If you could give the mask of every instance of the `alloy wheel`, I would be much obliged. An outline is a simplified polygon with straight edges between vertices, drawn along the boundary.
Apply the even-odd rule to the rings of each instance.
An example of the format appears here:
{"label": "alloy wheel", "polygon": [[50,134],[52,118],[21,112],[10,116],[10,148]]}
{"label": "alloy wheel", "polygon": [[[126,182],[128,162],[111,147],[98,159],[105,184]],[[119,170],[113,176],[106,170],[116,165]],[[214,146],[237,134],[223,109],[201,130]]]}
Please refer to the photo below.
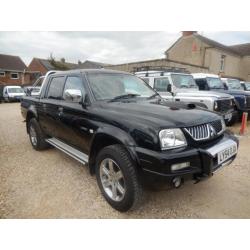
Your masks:
{"label": "alloy wheel", "polygon": [[36,132],[33,126],[31,124],[29,131],[31,142],[35,147],[37,144],[37,137]]}
{"label": "alloy wheel", "polygon": [[115,201],[120,201],[124,198],[126,191],[125,182],[123,174],[118,164],[113,160],[109,158],[106,158],[101,162],[100,167],[100,177],[103,189],[108,196],[110,198]]}

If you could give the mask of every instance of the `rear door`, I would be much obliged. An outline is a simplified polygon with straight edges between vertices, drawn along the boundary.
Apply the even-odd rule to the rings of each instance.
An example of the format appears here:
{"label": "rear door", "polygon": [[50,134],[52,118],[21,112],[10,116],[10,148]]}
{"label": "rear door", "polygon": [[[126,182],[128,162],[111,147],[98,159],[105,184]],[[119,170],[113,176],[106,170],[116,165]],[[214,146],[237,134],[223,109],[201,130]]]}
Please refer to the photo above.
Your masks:
{"label": "rear door", "polygon": [[60,133],[60,120],[59,118],[62,107],[62,96],[65,82],[65,78],[66,79],[64,75],[59,75],[52,77],[51,77],[47,87],[46,92],[44,97],[39,104],[39,114],[40,124],[44,132],[48,135],[52,137],[58,137]]}

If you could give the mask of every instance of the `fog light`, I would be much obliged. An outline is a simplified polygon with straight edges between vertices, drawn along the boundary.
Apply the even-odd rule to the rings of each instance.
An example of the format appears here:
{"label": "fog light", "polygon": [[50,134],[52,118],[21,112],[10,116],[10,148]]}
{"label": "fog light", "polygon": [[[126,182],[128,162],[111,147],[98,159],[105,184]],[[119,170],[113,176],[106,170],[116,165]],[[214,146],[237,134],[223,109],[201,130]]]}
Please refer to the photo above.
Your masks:
{"label": "fog light", "polygon": [[174,171],[175,171],[186,168],[190,166],[190,162],[185,162],[183,163],[174,164],[171,166],[171,170]]}

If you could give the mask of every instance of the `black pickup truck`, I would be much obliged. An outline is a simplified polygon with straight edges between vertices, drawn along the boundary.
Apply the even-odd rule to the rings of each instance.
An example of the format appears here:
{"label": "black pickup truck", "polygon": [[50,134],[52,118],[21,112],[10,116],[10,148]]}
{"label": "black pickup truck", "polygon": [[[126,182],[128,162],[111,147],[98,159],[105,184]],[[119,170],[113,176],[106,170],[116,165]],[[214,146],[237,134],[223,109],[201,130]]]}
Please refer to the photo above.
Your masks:
{"label": "black pickup truck", "polygon": [[226,131],[223,118],[212,112],[199,109],[193,106],[168,102],[164,100],[150,87],[142,80],[131,74],[123,72],[107,70],[75,70],[51,74],[45,79],[39,97],[24,97],[21,103],[21,111],[27,125],[27,132],[34,150],[42,150],[52,145],[82,163],[87,165],[91,174],[95,174],[100,189],[107,202],[114,208],[120,211],[126,211],[134,207],[140,200],[142,196],[142,184],[144,179],[164,179],[177,188],[187,179],[198,181],[213,174],[216,170],[231,163],[236,157],[238,145],[238,140],[232,135]]}

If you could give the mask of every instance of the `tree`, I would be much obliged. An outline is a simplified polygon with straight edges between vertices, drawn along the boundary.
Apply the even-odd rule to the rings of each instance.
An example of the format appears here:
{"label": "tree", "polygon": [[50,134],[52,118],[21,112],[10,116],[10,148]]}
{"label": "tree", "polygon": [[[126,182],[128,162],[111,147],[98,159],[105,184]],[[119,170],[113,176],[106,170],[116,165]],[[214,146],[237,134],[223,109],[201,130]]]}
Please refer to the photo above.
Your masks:
{"label": "tree", "polygon": [[64,63],[60,61],[56,61],[55,58],[54,58],[52,53],[51,53],[48,59],[48,60],[53,67],[57,70],[69,70],[70,68]]}

